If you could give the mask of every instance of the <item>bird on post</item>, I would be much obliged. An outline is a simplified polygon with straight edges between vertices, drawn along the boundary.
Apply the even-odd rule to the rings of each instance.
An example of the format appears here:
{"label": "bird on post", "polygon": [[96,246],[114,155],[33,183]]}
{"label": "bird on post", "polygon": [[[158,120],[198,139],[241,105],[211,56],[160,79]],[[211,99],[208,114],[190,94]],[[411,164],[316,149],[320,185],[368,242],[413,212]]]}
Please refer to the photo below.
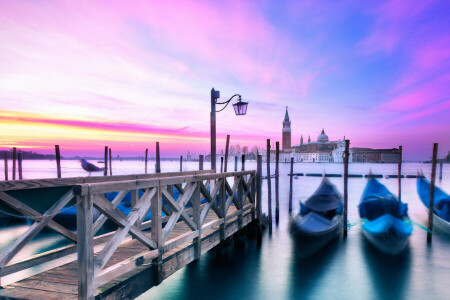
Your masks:
{"label": "bird on post", "polygon": [[96,172],[105,170],[103,169],[105,168],[100,168],[91,163],[88,162],[84,159],[82,159],[80,160],[82,168],[86,171],[89,172],[89,176],[91,176],[91,172]]}

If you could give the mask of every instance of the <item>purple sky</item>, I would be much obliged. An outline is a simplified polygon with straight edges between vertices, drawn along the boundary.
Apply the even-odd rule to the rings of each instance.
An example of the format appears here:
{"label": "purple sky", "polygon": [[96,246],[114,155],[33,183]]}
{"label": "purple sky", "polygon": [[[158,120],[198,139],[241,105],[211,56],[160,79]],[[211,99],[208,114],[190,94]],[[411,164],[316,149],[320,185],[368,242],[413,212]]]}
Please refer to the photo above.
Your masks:
{"label": "purple sky", "polygon": [[110,145],[118,155],[142,154],[146,147],[153,149],[155,140],[161,142],[164,157],[209,150],[209,97],[212,86],[220,90],[223,100],[238,92],[250,103],[246,117],[235,117],[231,106],[217,115],[218,148],[222,149],[226,134],[231,134],[231,144],[264,146],[266,138],[280,140],[285,106],[289,106],[294,144],[298,143],[301,135],[315,139],[323,127],[332,141],[346,136],[354,147],[392,148],[403,144],[405,159],[429,159],[433,142],[439,142],[439,156],[445,155],[450,149],[450,1],[135,1],[0,1],[0,148],[32,148],[39,152],[51,151],[56,143],[61,145],[63,155],[102,154],[103,145]]}

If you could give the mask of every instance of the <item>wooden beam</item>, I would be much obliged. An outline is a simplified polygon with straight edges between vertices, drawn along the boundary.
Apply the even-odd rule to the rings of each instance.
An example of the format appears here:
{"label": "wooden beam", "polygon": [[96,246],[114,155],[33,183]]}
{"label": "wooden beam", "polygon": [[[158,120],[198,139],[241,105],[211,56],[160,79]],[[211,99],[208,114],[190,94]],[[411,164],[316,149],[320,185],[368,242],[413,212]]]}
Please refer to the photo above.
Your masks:
{"label": "wooden beam", "polygon": [[[101,195],[93,195],[94,203],[94,207],[98,209],[102,213],[104,214],[115,223],[122,228],[125,227],[129,228],[130,234],[146,246],[150,248],[156,248],[155,242],[149,239],[137,226],[133,225],[136,221],[135,221],[129,226],[128,226],[130,222],[128,217],[122,212],[118,210],[113,208],[111,203]],[[145,197],[149,197],[152,195],[148,195]]]}
{"label": "wooden beam", "polygon": [[256,194],[257,200],[256,198],[257,217],[261,225],[262,219],[262,169],[262,159],[261,155],[257,155],[257,163],[256,184]]}
{"label": "wooden beam", "polygon": [[4,158],[4,177],[5,181],[8,181],[8,159],[7,154],[5,151]]}
{"label": "wooden beam", "polygon": [[146,148],[145,153],[145,174],[147,174],[148,157],[148,148]]}
{"label": "wooden beam", "polygon": [[13,147],[13,166],[12,179],[15,180],[16,180],[16,150],[17,152],[16,147]]}
{"label": "wooden beam", "polygon": [[202,225],[200,217],[201,208],[200,193],[200,185],[204,185],[203,184],[200,180],[196,185],[195,189],[192,196],[193,204],[192,206],[193,210],[193,221],[195,224],[197,228],[198,233],[198,237],[194,238],[195,259],[199,259],[201,254],[201,227]]}
{"label": "wooden beam", "polygon": [[80,299],[94,299],[94,262],[93,239],[93,208],[92,204],[93,202],[91,196],[85,196],[83,197],[77,196],[77,221],[78,243],[78,295]]}
{"label": "wooden beam", "polygon": [[433,145],[432,162],[432,166],[430,182],[430,194],[428,210],[428,223],[427,242],[430,243],[432,242],[433,223],[434,205],[435,182],[436,172],[437,155],[438,151],[438,143],[434,143]]}
{"label": "wooden beam", "polygon": [[22,153],[19,152],[18,155],[18,170],[19,180],[22,180],[23,179],[22,168]]}
{"label": "wooden beam", "polygon": [[72,190],[69,190],[58,200],[51,206],[47,212],[45,212],[40,220],[35,222],[29,229],[16,240],[5,250],[4,249],[0,257],[0,268],[4,267],[23,247],[45,227],[50,221],[74,196]]}
{"label": "wooden beam", "polygon": [[280,149],[279,148],[279,143],[277,140],[276,145],[276,155],[275,174],[275,207],[276,205],[275,212],[275,216],[276,224],[280,223],[279,222],[279,153]]}
{"label": "wooden beam", "polygon": [[[32,219],[39,219],[43,217],[43,215],[28,206],[20,201],[9,195],[4,192],[0,191],[0,201],[19,212],[25,216],[29,217]],[[75,242],[77,241],[77,235],[72,232],[59,224],[52,220],[49,220],[46,226],[51,229],[72,241]]]}
{"label": "wooden beam", "polygon": [[[118,247],[119,247],[122,241],[128,233],[139,218],[141,213],[146,210],[147,207],[151,205],[151,194],[146,192],[136,204],[132,211],[130,213],[126,218],[125,222],[126,222],[125,226],[118,228],[113,236],[106,244],[104,248],[96,258],[94,265],[94,274],[98,274],[100,270],[104,267]],[[136,236],[136,240],[137,239],[151,250],[157,248],[157,245],[146,236],[145,235],[141,236]],[[95,198],[93,203],[97,202],[99,198]]]}
{"label": "wooden beam", "polygon": [[225,155],[224,172],[227,172],[228,154],[229,150],[230,135],[227,135],[226,142]]}
{"label": "wooden beam", "polygon": [[268,195],[268,209],[269,227],[270,232],[272,229],[272,214],[271,189],[271,182],[270,163],[270,139],[267,139],[267,175]]}
{"label": "wooden beam", "polygon": [[156,161],[155,172],[157,173],[161,173],[160,155],[160,151],[159,142],[156,142]]}
{"label": "wooden beam", "polygon": [[56,160],[57,174],[57,178],[61,178],[61,169],[60,154],[60,150],[59,145],[55,145],[55,152]]}
{"label": "wooden beam", "polygon": [[104,176],[107,176],[108,166],[108,146],[105,146],[104,159]]}
{"label": "wooden beam", "polygon": [[344,193],[343,197],[344,197],[343,218],[344,225],[343,235],[345,239],[347,237],[347,233],[348,217],[347,219],[348,211],[348,171],[349,155],[350,157],[349,150],[349,146],[350,142],[349,140],[345,140],[344,161]]}
{"label": "wooden beam", "polygon": [[110,147],[109,149],[109,171],[111,177],[112,175],[112,151]]}
{"label": "wooden beam", "polygon": [[293,213],[292,212],[292,205],[293,187],[293,173],[294,157],[291,157],[290,160],[290,180],[289,197],[289,214]]}
{"label": "wooden beam", "polygon": [[400,202],[401,200],[401,178],[402,156],[402,146],[399,146],[398,167],[398,198]]}

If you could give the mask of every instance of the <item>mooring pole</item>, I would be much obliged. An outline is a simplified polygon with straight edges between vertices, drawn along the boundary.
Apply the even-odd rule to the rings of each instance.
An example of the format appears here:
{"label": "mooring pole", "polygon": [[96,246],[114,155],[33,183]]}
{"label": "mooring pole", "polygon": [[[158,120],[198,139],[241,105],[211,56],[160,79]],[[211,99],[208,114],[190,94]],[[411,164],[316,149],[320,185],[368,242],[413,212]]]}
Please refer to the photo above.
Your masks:
{"label": "mooring pole", "polygon": [[221,156],[221,162],[220,173],[222,173],[223,172],[224,158],[225,157]]}
{"label": "mooring pole", "polygon": [[442,180],[443,166],[443,160],[441,160],[440,163],[440,169],[439,180],[441,181]]}
{"label": "mooring pole", "polygon": [[224,172],[227,172],[227,168],[228,156],[229,147],[230,135],[227,135],[226,141],[225,156],[224,168]]}
{"label": "mooring pole", "polygon": [[242,154],[241,163],[241,171],[245,171],[245,154]]}
{"label": "mooring pole", "polygon": [[204,157],[203,155],[199,155],[199,170],[203,170],[203,165]]}
{"label": "mooring pole", "polygon": [[112,151],[110,147],[109,149],[109,168],[110,176],[112,176]]}
{"label": "mooring pole", "polygon": [[343,224],[344,228],[343,233],[344,238],[348,237],[347,236],[347,232],[348,226],[347,228],[348,222],[348,217],[347,219],[348,213],[348,173],[349,153],[349,145],[350,141],[349,140],[345,140],[344,161],[344,193],[343,197],[344,197],[343,218]]}
{"label": "mooring pole", "polygon": [[275,175],[275,195],[276,207],[275,214],[276,224],[280,223],[279,222],[279,143],[277,140],[276,145],[276,156]]}
{"label": "mooring pole", "polygon": [[402,146],[399,146],[399,150],[398,167],[398,198],[400,202],[401,200],[401,178],[402,174],[401,170],[402,164]]}
{"label": "mooring pole", "polygon": [[55,145],[55,154],[57,170],[57,178],[61,178],[61,171],[60,154],[60,150],[59,145]]}
{"label": "mooring pole", "polygon": [[261,193],[262,175],[262,157],[261,155],[257,155],[257,167],[256,180],[257,200],[256,206],[257,210],[257,215],[260,225],[262,221],[262,197]]}
{"label": "mooring pole", "polygon": [[159,173],[161,172],[160,157],[160,153],[159,142],[156,142],[156,160],[155,173]]}
{"label": "mooring pole", "polygon": [[270,139],[267,139],[267,173],[268,193],[268,209],[269,227],[270,232],[272,229],[272,212],[271,193],[271,185],[270,166]]}
{"label": "mooring pole", "polygon": [[182,172],[183,157],[184,156],[180,156],[180,172]]}
{"label": "mooring pole", "polygon": [[18,168],[19,180],[22,180],[23,176],[22,178],[22,155],[19,151],[18,156]]}
{"label": "mooring pole", "polygon": [[13,147],[13,169],[12,176],[13,180],[16,180],[16,150],[17,152],[16,147]]}
{"label": "mooring pole", "polygon": [[4,170],[5,174],[4,172],[5,181],[9,180],[8,179],[8,157],[6,152],[5,151],[4,158]]}
{"label": "mooring pole", "polygon": [[147,171],[148,156],[148,148],[146,148],[145,153],[145,174],[147,174],[148,170]]}
{"label": "mooring pole", "polygon": [[235,156],[235,164],[234,171],[237,172],[238,157],[239,156]]}
{"label": "mooring pole", "polygon": [[427,242],[431,244],[432,238],[433,224],[434,202],[435,179],[436,175],[436,167],[437,157],[438,147],[438,143],[434,143],[433,146],[432,166],[430,182],[430,191],[429,206],[428,223]]}
{"label": "mooring pole", "polygon": [[291,157],[290,160],[290,181],[289,198],[289,214],[293,213],[292,212],[292,205],[293,187],[293,171],[294,157]]}
{"label": "mooring pole", "polygon": [[108,166],[108,146],[105,146],[104,157],[104,176],[107,176]]}

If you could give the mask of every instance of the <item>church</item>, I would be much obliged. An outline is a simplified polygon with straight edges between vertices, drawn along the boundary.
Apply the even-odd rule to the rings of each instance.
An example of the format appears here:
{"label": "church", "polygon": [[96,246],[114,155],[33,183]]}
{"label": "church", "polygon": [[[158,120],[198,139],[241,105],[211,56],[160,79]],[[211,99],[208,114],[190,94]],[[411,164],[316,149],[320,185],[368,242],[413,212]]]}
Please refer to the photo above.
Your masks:
{"label": "church", "polygon": [[[291,145],[291,122],[289,117],[288,108],[286,107],[285,117],[282,123],[282,148],[280,151],[280,162],[290,162],[291,157],[293,157],[295,162],[342,162],[342,155],[345,145],[345,140],[333,141],[329,141],[328,137],[325,133],[324,128],[318,136],[316,141],[311,141],[310,134],[308,137],[308,141],[305,143],[302,135],[301,135],[299,144]],[[275,150],[271,149],[270,161],[275,161]]]}

